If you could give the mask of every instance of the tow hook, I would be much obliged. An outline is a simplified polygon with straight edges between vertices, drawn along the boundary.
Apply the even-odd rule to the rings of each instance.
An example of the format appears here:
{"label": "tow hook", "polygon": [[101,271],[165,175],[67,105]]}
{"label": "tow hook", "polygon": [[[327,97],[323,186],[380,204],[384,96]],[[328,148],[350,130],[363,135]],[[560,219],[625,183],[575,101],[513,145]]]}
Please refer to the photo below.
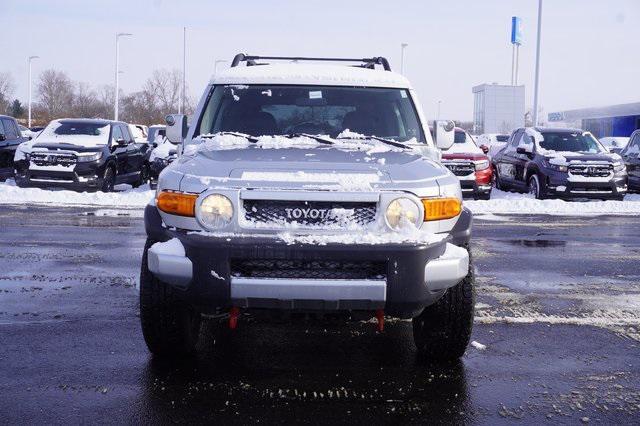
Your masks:
{"label": "tow hook", "polygon": [[377,326],[378,332],[383,332],[384,330],[384,310],[379,308],[376,312]]}
{"label": "tow hook", "polygon": [[230,309],[229,316],[229,329],[234,330],[237,328],[238,320],[240,312],[240,309],[237,307],[233,307]]}

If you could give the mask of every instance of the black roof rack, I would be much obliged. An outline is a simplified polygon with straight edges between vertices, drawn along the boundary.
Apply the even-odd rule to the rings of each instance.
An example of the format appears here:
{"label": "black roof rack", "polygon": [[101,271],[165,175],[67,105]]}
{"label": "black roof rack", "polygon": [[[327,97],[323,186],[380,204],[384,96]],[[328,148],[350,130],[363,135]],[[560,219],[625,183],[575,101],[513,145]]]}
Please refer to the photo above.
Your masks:
{"label": "black roof rack", "polygon": [[293,57],[271,56],[257,56],[240,53],[234,57],[230,67],[236,67],[242,62],[246,62],[247,66],[262,65],[265,64],[259,64],[255,61],[264,60],[275,60],[298,61],[318,61],[341,62],[361,62],[362,64],[356,66],[364,68],[374,69],[376,65],[380,65],[387,71],[391,71],[390,65],[387,59],[383,57],[363,58],[330,58],[308,57]]}

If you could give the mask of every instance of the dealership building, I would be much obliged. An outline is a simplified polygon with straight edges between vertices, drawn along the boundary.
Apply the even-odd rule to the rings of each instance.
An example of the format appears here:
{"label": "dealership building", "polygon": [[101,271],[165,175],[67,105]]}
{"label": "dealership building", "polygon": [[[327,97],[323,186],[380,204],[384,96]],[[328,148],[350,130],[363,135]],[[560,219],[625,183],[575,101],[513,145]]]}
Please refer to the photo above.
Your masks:
{"label": "dealership building", "polygon": [[525,111],[525,87],[522,85],[517,86],[507,85],[500,85],[495,84],[484,84],[473,87],[472,90],[474,97],[474,134],[496,133],[509,134],[514,128],[524,127]]}
{"label": "dealership building", "polygon": [[628,137],[635,130],[640,128],[640,102],[634,103],[571,110],[549,113],[548,118],[549,125],[556,125],[564,127],[574,127],[583,129],[589,131],[597,137],[617,136],[624,137]]}

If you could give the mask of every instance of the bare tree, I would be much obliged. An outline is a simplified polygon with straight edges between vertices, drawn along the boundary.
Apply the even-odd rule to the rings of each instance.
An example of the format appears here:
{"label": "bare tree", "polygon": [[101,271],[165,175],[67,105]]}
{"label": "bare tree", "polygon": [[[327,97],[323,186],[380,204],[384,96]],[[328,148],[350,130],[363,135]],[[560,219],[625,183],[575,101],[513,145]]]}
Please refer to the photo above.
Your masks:
{"label": "bare tree", "polygon": [[4,113],[9,106],[11,96],[12,96],[15,89],[15,84],[12,75],[8,72],[0,72],[0,113]]}
{"label": "bare tree", "polygon": [[74,117],[91,118],[95,118],[99,117],[102,111],[102,105],[95,91],[86,83],[77,83],[73,97],[73,102],[71,106],[70,115]]}
{"label": "bare tree", "polygon": [[50,69],[42,72],[36,87],[39,103],[46,120],[50,120],[63,117],[69,114],[74,98],[74,87],[72,82],[65,72]]}

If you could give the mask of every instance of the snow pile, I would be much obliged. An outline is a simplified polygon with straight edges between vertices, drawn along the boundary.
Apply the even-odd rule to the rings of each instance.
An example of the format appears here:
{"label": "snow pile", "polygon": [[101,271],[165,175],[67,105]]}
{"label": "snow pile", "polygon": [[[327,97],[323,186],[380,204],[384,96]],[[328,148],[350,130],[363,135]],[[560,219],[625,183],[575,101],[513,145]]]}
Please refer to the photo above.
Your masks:
{"label": "snow pile", "polygon": [[173,238],[165,242],[159,242],[154,244],[149,248],[158,254],[169,255],[183,257],[185,256],[185,251],[184,247],[178,238]]}
{"label": "snow pile", "polygon": [[625,215],[635,215],[640,214],[640,195],[627,195],[624,201],[617,201],[611,200],[603,201],[597,200],[585,202],[581,201],[567,201],[556,199],[538,200],[529,194],[521,194],[506,192],[494,189],[491,195],[491,199],[487,201],[481,200],[477,201],[471,200],[463,202],[474,214],[540,214],[573,216],[610,214]]}
{"label": "snow pile", "polygon": [[151,190],[145,185],[139,188],[121,192],[113,192],[109,193],[97,192],[93,193],[83,192],[78,192],[67,190],[48,190],[36,188],[23,188],[17,187],[13,181],[8,181],[4,183],[0,183],[0,204],[51,204],[59,206],[88,205],[104,206],[127,207],[136,207],[141,208],[148,204],[151,199],[155,196],[155,191]]}
{"label": "snow pile", "polygon": [[301,171],[295,172],[271,172],[267,171],[261,172],[246,171],[242,173],[241,179],[248,181],[285,182],[316,183],[334,185],[345,191],[371,190],[373,183],[379,182],[380,178],[378,174],[372,173],[328,173],[306,172]]}

